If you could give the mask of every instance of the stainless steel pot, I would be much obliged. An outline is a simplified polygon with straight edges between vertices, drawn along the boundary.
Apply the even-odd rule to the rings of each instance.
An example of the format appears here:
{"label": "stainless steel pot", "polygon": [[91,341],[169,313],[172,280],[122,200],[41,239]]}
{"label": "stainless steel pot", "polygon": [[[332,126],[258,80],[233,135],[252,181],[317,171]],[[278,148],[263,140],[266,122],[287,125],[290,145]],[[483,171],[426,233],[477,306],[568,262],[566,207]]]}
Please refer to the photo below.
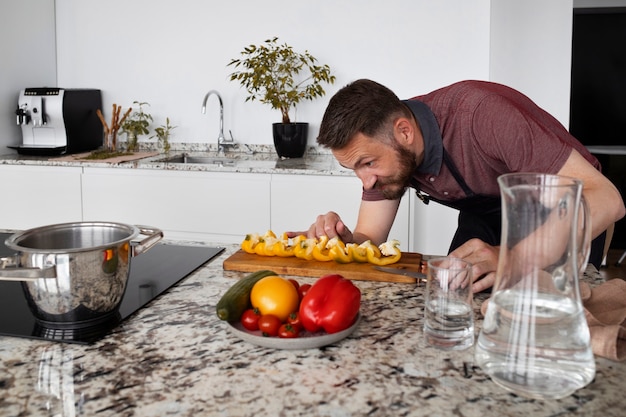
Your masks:
{"label": "stainless steel pot", "polygon": [[[81,222],[50,225],[15,233],[5,241],[6,246],[16,251],[14,256],[0,259],[0,280],[21,280],[27,301],[35,317],[46,325],[53,327],[83,327],[92,326],[108,320],[116,313],[125,291],[129,274],[130,258],[146,251],[157,243],[164,236],[161,230],[149,227],[107,222]],[[130,242],[141,234],[147,237],[135,244]]]}

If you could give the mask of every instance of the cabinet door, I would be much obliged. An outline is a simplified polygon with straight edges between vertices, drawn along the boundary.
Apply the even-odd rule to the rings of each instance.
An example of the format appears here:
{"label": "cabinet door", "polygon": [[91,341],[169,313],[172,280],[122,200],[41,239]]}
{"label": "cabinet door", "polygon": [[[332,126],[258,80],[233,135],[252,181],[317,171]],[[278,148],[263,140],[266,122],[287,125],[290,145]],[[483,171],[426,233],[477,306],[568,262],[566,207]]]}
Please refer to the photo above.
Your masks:
{"label": "cabinet door", "polygon": [[[335,211],[340,215],[349,228],[353,229],[356,224],[362,191],[362,184],[358,178],[350,176],[277,175],[272,175],[271,225],[273,232],[280,233],[287,231],[306,231],[319,214]],[[389,239],[398,239],[401,243],[402,250],[408,250],[409,244],[409,203],[406,195],[400,205]]]}
{"label": "cabinet door", "polygon": [[0,178],[2,182],[2,199],[0,205],[0,228],[7,229],[21,230],[51,224],[82,221],[81,204],[81,168],[71,167],[53,167],[14,165],[0,165]]}
{"label": "cabinet door", "polygon": [[107,220],[158,227],[165,231],[166,238],[179,239],[207,240],[226,243],[240,243],[246,233],[260,229],[265,230],[269,228],[270,208],[270,175],[257,174],[121,169],[86,169],[83,180],[84,218],[92,220]]}

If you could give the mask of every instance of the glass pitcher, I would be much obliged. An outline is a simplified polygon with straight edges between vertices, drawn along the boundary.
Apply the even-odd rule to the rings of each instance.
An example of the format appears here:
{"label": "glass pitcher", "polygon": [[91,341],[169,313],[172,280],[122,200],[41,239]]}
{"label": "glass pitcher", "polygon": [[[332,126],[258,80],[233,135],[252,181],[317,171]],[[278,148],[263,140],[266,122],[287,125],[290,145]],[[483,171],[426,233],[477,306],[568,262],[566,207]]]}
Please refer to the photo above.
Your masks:
{"label": "glass pitcher", "polygon": [[524,174],[507,174],[498,178],[502,200],[502,236],[496,279],[475,350],[476,362],[495,383],[519,395],[539,399],[558,399],[567,396],[591,382],[595,375],[595,362],[591,348],[589,331],[580,296],[578,279],[587,261],[590,243],[590,225],[582,194],[582,182],[576,179],[554,175],[528,173]]}

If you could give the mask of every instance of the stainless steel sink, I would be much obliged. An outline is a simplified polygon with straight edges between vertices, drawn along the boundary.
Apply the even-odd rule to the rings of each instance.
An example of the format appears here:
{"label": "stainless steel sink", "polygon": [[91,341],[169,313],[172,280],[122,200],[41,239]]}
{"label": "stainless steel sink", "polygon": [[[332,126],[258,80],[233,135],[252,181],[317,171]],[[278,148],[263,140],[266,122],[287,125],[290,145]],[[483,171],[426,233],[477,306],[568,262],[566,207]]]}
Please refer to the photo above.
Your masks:
{"label": "stainless steel sink", "polygon": [[185,154],[173,156],[157,160],[157,162],[175,163],[182,164],[204,164],[220,166],[234,166],[237,164],[237,160],[233,158],[223,157],[199,156],[193,156]]}

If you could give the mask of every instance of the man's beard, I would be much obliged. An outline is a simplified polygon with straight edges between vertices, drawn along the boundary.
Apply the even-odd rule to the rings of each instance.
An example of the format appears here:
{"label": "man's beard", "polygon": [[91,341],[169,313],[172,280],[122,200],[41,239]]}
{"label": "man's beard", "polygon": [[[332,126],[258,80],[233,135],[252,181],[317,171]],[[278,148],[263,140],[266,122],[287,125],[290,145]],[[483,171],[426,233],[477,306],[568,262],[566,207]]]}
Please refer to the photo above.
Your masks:
{"label": "man's beard", "polygon": [[385,198],[386,199],[394,200],[399,199],[403,196],[410,184],[411,177],[417,168],[417,165],[414,153],[406,149],[399,145],[394,144],[394,149],[398,158],[398,169],[396,175],[390,178],[376,181],[374,188],[379,189]]}

